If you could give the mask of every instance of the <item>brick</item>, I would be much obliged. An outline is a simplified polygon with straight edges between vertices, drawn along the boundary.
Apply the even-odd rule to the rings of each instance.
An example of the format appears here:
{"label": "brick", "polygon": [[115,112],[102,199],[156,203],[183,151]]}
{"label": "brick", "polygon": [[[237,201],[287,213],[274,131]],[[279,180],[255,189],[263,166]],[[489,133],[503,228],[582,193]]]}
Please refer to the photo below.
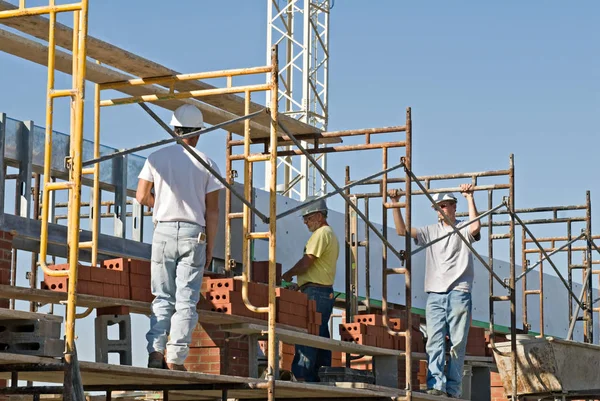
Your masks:
{"label": "brick", "polygon": [[308,297],[302,293],[297,291],[293,291],[281,288],[276,288],[276,296],[282,300],[296,304],[300,306],[301,305],[303,306],[308,305]]}
{"label": "brick", "polygon": [[98,308],[96,309],[97,313],[97,316],[104,315],[129,315],[130,311],[129,307],[125,306],[112,306],[110,307],[106,307]]}
{"label": "brick", "polygon": [[237,291],[241,291],[242,285],[242,281],[232,279],[231,277],[227,279],[210,279],[206,280],[207,291],[217,291],[222,290]]}
{"label": "brick", "polygon": [[42,283],[42,289],[44,289],[59,292],[66,292],[68,287],[68,277],[54,277],[45,275],[44,280]]}
{"label": "brick", "polygon": [[134,300],[148,302],[152,302],[154,298],[154,297],[151,292],[150,288],[130,287],[131,293],[131,299]]}
{"label": "brick", "polygon": [[358,323],[362,323],[366,325],[384,326],[383,325],[383,323],[382,316],[373,314],[370,314],[366,315],[356,315],[354,318],[354,322]]}
{"label": "brick", "polygon": [[[268,284],[268,277],[269,261],[255,261],[251,263],[250,272],[250,277],[253,282]],[[282,279],[282,266],[280,263],[276,263],[276,276],[275,285],[280,287]]]}
{"label": "brick", "polygon": [[357,334],[359,335],[350,335],[347,333],[340,336],[342,341],[350,342],[354,342],[358,344],[372,346],[377,346],[377,337],[376,337],[365,335]]}
{"label": "brick", "polygon": [[364,334],[364,335],[368,334],[367,326],[363,324],[359,323],[343,323],[339,325],[339,330],[340,334],[347,332],[350,336],[352,336],[358,334]]}
{"label": "brick", "polygon": [[306,319],[308,316],[308,311],[306,306],[298,305],[297,304],[280,299],[276,299],[276,309],[281,312],[289,314],[298,316],[301,318]]}
{"label": "brick", "polygon": [[130,273],[129,278],[130,285],[133,287],[148,288],[148,290],[151,286],[151,280],[150,276],[143,275],[134,273]]}
{"label": "brick", "polygon": [[108,270],[113,271],[118,271],[125,272],[129,270],[128,260],[123,258],[116,258],[118,259],[114,259],[106,260],[102,261],[101,267]]}
{"label": "brick", "polygon": [[233,304],[225,304],[213,305],[210,311],[232,315],[236,315],[240,316],[251,317],[259,319],[261,318],[260,314],[251,311],[243,304],[235,303]]}
{"label": "brick", "polygon": [[118,289],[117,291],[117,295],[115,295],[115,285],[114,285],[111,283],[104,283],[103,286],[103,293],[105,297],[115,298],[118,294]]}
{"label": "brick", "polygon": [[131,299],[131,291],[129,287],[130,286],[125,286],[121,285],[117,287],[118,298],[125,299]]}
{"label": "brick", "polygon": [[132,273],[150,276],[151,274],[151,263],[148,261],[139,260],[135,259],[128,259],[129,271]]}
{"label": "brick", "polygon": [[[234,303],[243,304],[242,294],[241,292],[237,292],[225,290],[221,291],[210,291],[205,294],[205,298],[208,302],[212,304]],[[250,303],[256,306],[268,306],[268,299],[261,294],[257,294],[249,293],[249,299]]]}
{"label": "brick", "polygon": [[88,291],[89,295],[102,296],[104,296],[104,283],[91,281],[87,283],[88,285]]}
{"label": "brick", "polygon": [[2,269],[1,271],[0,269],[0,284],[6,284],[6,285],[10,284],[11,278],[11,274],[10,270],[6,270]]}

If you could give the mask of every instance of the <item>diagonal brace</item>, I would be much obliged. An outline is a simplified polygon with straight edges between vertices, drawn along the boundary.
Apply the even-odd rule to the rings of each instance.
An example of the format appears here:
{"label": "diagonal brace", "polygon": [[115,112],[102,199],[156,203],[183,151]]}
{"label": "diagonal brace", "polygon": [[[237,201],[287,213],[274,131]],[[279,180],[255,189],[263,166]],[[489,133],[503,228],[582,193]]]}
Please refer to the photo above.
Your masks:
{"label": "diagonal brace", "polygon": [[308,151],[303,147],[298,139],[293,135],[279,122],[278,124],[287,135],[289,138],[295,145],[314,166],[319,172],[335,189],[343,197],[346,202],[361,218],[366,224],[382,241],[390,250],[392,253],[402,261],[405,259],[404,253],[397,250],[395,248],[383,235],[366,217],[358,207],[350,199],[341,189],[337,184],[326,172]]}
{"label": "diagonal brace", "polygon": [[460,238],[475,256],[483,265],[498,282],[504,288],[510,288],[493,270],[478,252],[474,248],[467,240],[464,236],[456,227],[454,223],[450,221],[450,220],[443,210],[439,207],[427,190],[416,175],[411,171],[405,167],[406,172],[411,176],[413,181],[417,183],[417,184],[432,204],[435,209],[440,213],[445,221],[453,230]]}
{"label": "diagonal brace", "polygon": [[[586,234],[582,232],[579,236],[573,239],[565,244],[564,245],[548,254],[548,258],[549,257],[559,252],[570,245],[586,236]],[[516,278],[515,283],[517,282],[527,274],[534,269],[539,265],[545,260],[547,259],[547,257],[543,257],[530,267],[523,272]]]}
{"label": "diagonal brace", "polygon": [[560,279],[570,295],[570,296],[574,298],[577,303],[580,307],[584,308],[583,304],[579,300],[573,292],[569,286],[567,282],[554,263],[550,258],[548,254],[538,240],[515,212],[510,209],[507,204],[507,209],[509,214],[517,220],[517,221],[523,228],[529,236],[534,242],[548,261]]}
{"label": "diagonal brace", "polygon": [[276,219],[278,219],[294,213],[308,206],[317,202],[328,198],[362,183],[370,180],[376,177],[390,172],[400,168],[404,166],[404,162],[397,165],[381,171],[372,175],[353,182],[343,187],[341,187],[329,193],[325,194],[307,202],[305,202],[276,216]]}
{"label": "diagonal brace", "polygon": [[[228,125],[243,121],[254,117],[267,111],[267,109],[262,109],[253,113],[230,120],[204,129],[200,129],[180,136],[177,135],[170,139],[166,139],[142,145],[132,148],[124,150],[101,156],[97,158],[91,159],[83,162],[82,165],[84,167],[125,155],[159,146],[165,145],[170,143],[177,142],[181,144],[180,139],[186,139],[210,132],[224,127]],[[151,110],[144,103],[138,103],[146,111]],[[166,124],[165,126],[170,129]]]}
{"label": "diagonal brace", "polygon": [[502,202],[501,204],[492,209],[489,210],[481,214],[474,219],[467,222],[455,228],[450,232],[441,237],[438,238],[411,252],[411,255],[415,255],[423,250],[444,239],[458,231],[462,228],[482,219],[489,215],[494,213],[501,208],[506,206]]}

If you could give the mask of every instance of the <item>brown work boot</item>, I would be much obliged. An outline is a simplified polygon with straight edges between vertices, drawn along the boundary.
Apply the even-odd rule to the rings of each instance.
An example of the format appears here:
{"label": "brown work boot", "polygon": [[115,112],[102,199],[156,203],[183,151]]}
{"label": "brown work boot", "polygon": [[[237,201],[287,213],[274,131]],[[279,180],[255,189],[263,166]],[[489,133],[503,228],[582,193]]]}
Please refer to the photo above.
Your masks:
{"label": "brown work boot", "polygon": [[183,364],[179,365],[180,364],[168,363],[167,362],[167,367],[169,370],[178,371],[187,371],[187,370]]}
{"label": "brown work boot", "polygon": [[165,369],[167,368],[163,353],[161,353],[156,351],[149,353],[148,364],[148,368],[159,369]]}

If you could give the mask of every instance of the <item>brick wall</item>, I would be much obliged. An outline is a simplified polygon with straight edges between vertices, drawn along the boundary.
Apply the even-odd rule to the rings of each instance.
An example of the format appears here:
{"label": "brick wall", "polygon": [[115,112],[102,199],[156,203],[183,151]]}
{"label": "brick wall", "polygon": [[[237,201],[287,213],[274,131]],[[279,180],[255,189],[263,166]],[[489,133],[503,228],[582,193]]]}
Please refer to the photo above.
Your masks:
{"label": "brick wall", "polygon": [[248,351],[249,353],[248,341],[246,337],[230,339],[228,333],[217,330],[218,326],[206,324],[198,324],[193,333],[189,356],[186,360],[185,365],[188,371],[192,371],[213,374],[217,374],[239,376],[249,376],[249,368]]}

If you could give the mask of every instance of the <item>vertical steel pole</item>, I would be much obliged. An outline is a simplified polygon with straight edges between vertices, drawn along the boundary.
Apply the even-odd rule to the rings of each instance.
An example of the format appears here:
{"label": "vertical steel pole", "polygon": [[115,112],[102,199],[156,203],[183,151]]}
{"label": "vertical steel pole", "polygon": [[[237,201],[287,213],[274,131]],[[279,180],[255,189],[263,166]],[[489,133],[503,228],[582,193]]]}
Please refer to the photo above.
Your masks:
{"label": "vertical steel pole", "polygon": [[[412,242],[411,234],[412,226],[412,180],[410,174],[406,173],[406,186],[405,191],[406,195],[405,222],[407,232],[405,236],[405,251],[407,256],[405,263],[405,285],[406,327],[407,327],[405,336],[406,340],[406,379],[407,401],[411,401],[412,397],[412,318],[412,262],[411,258]],[[411,108],[407,108],[406,113],[406,152],[405,165],[407,171],[412,171],[412,125]]]}
{"label": "vertical steel pole", "polygon": [[[510,301],[511,340],[512,383],[512,397],[513,401],[517,401],[517,372],[516,349],[516,298],[515,281],[516,277],[515,248],[515,217],[511,214],[509,227],[510,239],[510,275],[509,279]],[[510,154],[509,181],[510,190],[509,199],[509,206],[511,210],[515,211],[515,196],[514,173],[514,155]]]}
{"label": "vertical steel pole", "polygon": [[271,64],[272,68],[271,75],[271,89],[270,94],[271,98],[270,107],[271,124],[270,133],[270,157],[269,161],[271,172],[269,186],[270,192],[269,237],[269,289],[268,340],[269,345],[268,352],[268,361],[269,369],[267,374],[268,386],[268,401],[275,401],[275,382],[274,373],[276,369],[278,350],[275,330],[276,318],[276,295],[275,291],[276,281],[276,233],[277,171],[277,145],[278,139],[277,135],[278,129],[278,57],[277,46],[273,46],[272,51]]}

